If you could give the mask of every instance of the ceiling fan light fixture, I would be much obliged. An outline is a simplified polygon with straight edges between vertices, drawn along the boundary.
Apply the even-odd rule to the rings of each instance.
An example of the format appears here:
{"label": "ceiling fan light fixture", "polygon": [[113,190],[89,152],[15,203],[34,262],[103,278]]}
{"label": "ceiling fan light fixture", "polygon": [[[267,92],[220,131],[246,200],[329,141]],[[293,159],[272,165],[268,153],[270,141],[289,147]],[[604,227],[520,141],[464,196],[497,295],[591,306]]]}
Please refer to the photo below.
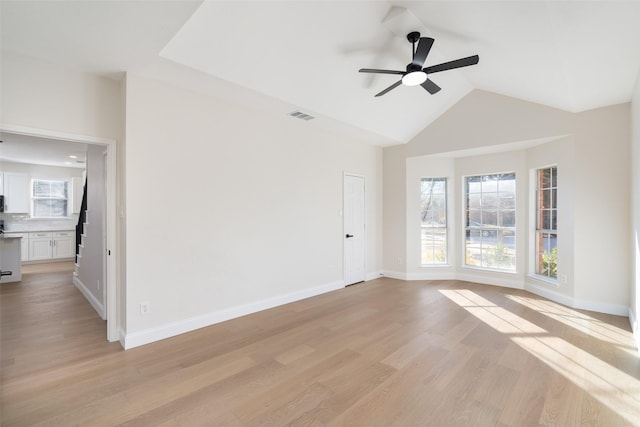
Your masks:
{"label": "ceiling fan light fixture", "polygon": [[414,71],[404,75],[402,78],[402,83],[407,86],[415,86],[419,85],[423,83],[427,80],[427,74],[423,71]]}

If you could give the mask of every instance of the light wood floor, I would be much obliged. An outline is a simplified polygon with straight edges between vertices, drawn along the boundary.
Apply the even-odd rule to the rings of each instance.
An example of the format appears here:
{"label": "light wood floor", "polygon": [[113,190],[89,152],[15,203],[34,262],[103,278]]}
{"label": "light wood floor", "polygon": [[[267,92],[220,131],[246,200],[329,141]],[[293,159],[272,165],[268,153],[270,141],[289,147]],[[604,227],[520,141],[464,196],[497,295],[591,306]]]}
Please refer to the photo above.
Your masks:
{"label": "light wood floor", "polygon": [[23,283],[0,285],[2,332],[2,426],[104,426],[120,425],[158,426],[243,425],[465,426],[600,425],[640,425],[640,362],[626,318],[569,309],[525,292],[461,282],[405,282],[389,279],[380,279],[213,326],[124,352],[117,343],[105,343],[105,325],[72,284],[70,270],[44,273],[39,269],[25,273]]}

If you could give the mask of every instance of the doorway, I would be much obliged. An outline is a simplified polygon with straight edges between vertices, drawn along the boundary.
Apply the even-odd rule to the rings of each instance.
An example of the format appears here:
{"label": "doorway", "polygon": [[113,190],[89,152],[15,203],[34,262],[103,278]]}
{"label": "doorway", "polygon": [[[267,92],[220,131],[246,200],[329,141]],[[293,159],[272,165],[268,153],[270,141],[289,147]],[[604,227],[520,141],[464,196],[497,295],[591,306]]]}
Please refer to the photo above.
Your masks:
{"label": "doorway", "polygon": [[103,266],[106,277],[103,281],[106,297],[104,301],[104,312],[107,324],[107,329],[106,333],[108,341],[118,341],[117,315],[116,262],[113,255],[116,244],[116,140],[58,132],[22,126],[8,125],[1,125],[0,132],[10,134],[85,144],[89,146],[102,146],[106,148],[105,162],[106,166],[104,173],[106,193],[103,215],[106,232],[106,239],[104,249],[106,253],[105,257],[106,261]]}
{"label": "doorway", "polygon": [[343,194],[344,199],[343,206],[344,258],[345,286],[347,286],[365,281],[366,275],[366,217],[365,194],[365,176],[344,173]]}

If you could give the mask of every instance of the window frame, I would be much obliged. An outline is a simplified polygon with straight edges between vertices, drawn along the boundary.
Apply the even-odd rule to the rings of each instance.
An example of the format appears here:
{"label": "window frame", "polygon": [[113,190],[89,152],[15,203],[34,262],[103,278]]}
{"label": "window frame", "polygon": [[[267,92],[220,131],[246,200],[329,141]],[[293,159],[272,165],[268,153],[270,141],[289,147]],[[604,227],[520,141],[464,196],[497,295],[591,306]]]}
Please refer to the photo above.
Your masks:
{"label": "window frame", "polygon": [[[535,185],[532,189],[534,199],[533,208],[533,223],[532,274],[534,278],[558,285],[557,262],[558,222],[558,168],[556,164],[546,166],[533,169],[533,181]],[[553,262],[556,268],[548,268],[548,274],[541,273],[544,253],[547,251],[541,251],[539,235],[547,235],[550,241],[554,235],[555,241],[555,254],[552,252],[548,262]],[[545,170],[550,170],[550,187],[540,187],[542,179],[540,175]],[[541,207],[541,202],[543,199],[539,193],[550,190],[549,207]],[[550,228],[544,228],[540,224],[545,221],[540,216],[541,211],[549,211],[549,223]],[[550,273],[555,269],[555,276]],[[555,229],[553,226],[555,222]]]}
{"label": "window frame", "polygon": [[[498,172],[471,174],[462,176],[462,213],[462,243],[461,247],[462,251],[461,266],[465,268],[511,274],[518,273],[517,231],[518,193],[517,187],[518,183],[518,174],[515,170],[505,172]],[[482,209],[482,183],[480,193],[469,192],[469,178],[478,178],[481,183],[484,177],[502,176],[513,175],[513,207],[508,209],[500,208],[500,187],[498,179],[495,193],[497,197],[495,209]],[[512,246],[513,268],[502,268],[498,266],[484,265],[483,256],[484,251],[483,240],[495,233],[496,245],[496,251],[499,243],[503,244],[505,240],[505,232],[512,236],[513,241]],[[468,263],[468,242],[467,233],[479,232],[480,244],[479,250],[480,254],[479,266]],[[477,226],[471,226],[470,214],[471,210],[479,210],[481,217],[484,212],[495,212],[496,218],[496,225],[489,225],[482,222]],[[471,209],[469,194],[480,194],[480,208]],[[512,212],[513,218],[513,226],[498,225],[505,219],[501,212]]]}
{"label": "window frame", "polygon": [[[421,177],[419,182],[420,212],[420,217],[419,221],[420,225],[420,267],[429,268],[450,266],[449,223],[449,181],[448,177],[436,176],[431,177]],[[444,201],[443,205],[444,209],[444,218],[445,222],[444,226],[430,225],[423,224],[422,216],[423,214],[422,203],[422,188],[423,182],[429,180],[434,183],[434,181],[440,181],[444,182]],[[443,262],[424,263],[424,234],[425,230],[432,230],[432,234],[436,230],[444,230],[444,242],[445,254]],[[432,259],[434,259],[436,245],[433,242],[431,246],[432,252]]]}
{"label": "window frame", "polygon": [[[70,197],[69,193],[70,187],[70,180],[65,178],[50,179],[37,177],[31,179],[30,192],[30,201],[31,213],[30,217],[33,219],[68,219],[70,216]],[[66,201],[64,212],[64,215],[56,216],[49,215],[45,216],[36,216],[36,202],[41,200],[62,200]],[[64,197],[53,195],[50,190],[48,196],[35,196],[35,186],[38,181],[43,182],[47,182],[51,186],[52,183],[64,183],[65,193]]]}

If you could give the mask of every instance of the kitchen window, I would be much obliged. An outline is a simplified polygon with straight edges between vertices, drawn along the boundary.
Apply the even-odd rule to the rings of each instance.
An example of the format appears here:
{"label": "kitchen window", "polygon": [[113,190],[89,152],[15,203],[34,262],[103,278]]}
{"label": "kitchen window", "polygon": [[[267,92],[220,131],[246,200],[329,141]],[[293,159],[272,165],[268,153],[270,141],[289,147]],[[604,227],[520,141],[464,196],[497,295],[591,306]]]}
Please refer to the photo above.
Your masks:
{"label": "kitchen window", "polygon": [[515,272],[516,268],[516,176],[514,172],[498,174],[471,176],[465,178],[465,223],[465,266],[490,269]]}
{"label": "kitchen window", "polygon": [[421,178],[421,266],[443,265],[447,263],[448,256],[447,251],[447,178]]}
{"label": "kitchen window", "polygon": [[68,216],[68,180],[62,180],[33,179],[31,188],[32,210],[32,218],[64,218]]}

